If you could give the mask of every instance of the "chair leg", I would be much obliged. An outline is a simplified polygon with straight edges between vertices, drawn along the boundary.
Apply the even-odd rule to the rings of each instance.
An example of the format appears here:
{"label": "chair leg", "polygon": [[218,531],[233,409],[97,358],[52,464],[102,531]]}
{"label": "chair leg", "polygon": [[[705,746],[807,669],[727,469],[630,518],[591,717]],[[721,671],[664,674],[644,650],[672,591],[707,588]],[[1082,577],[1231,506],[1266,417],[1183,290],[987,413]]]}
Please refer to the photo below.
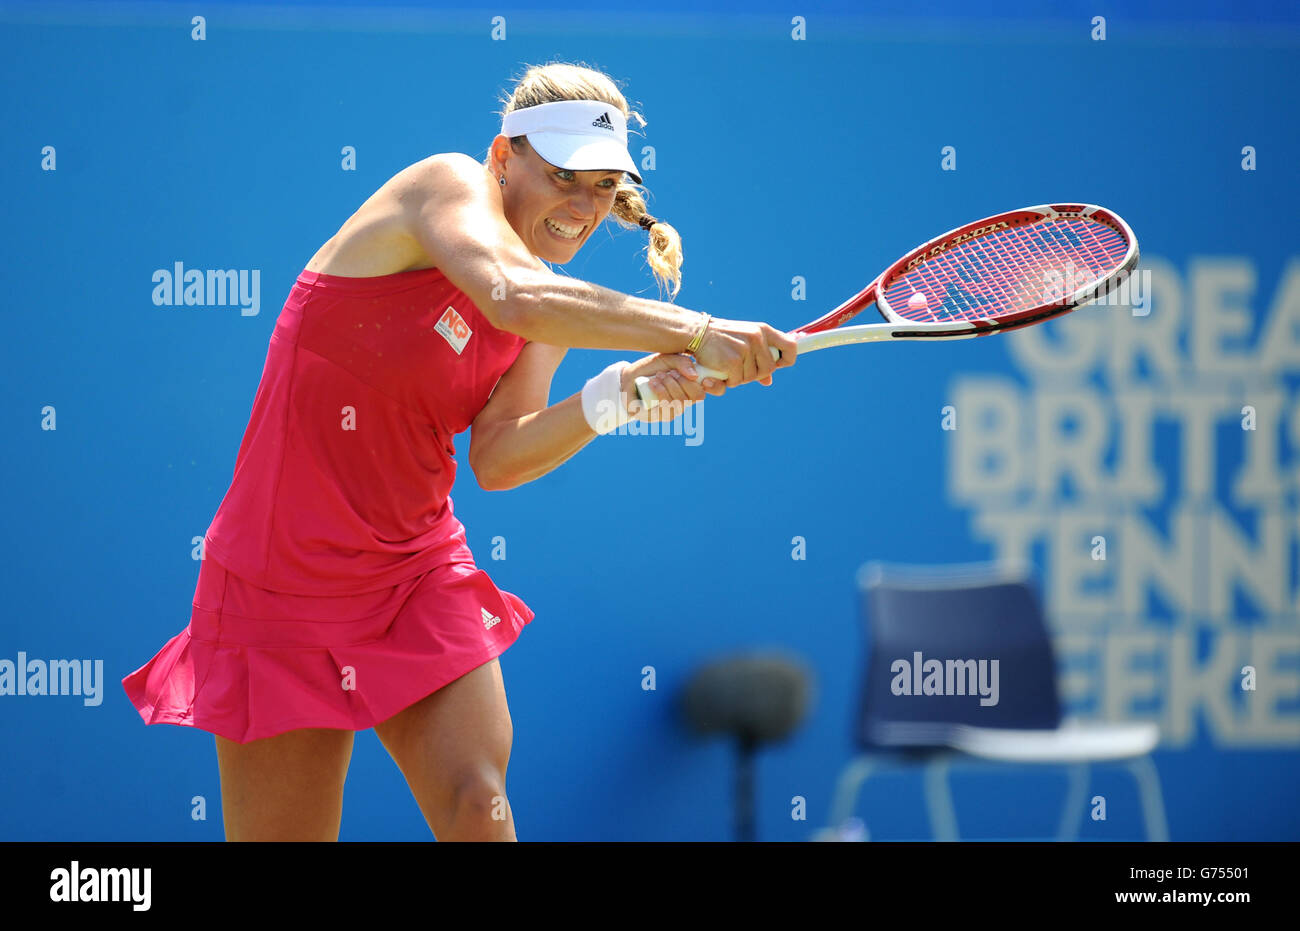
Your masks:
{"label": "chair leg", "polygon": [[1134,778],[1139,790],[1148,840],[1155,842],[1169,842],[1168,829],[1158,772],[1149,756],[1144,756],[1128,761],[1127,766]]}
{"label": "chair leg", "polygon": [[876,762],[867,756],[859,756],[850,762],[842,772],[837,785],[832,806],[830,821],[831,826],[837,829],[842,826],[852,814],[862,787],[876,768]]}
{"label": "chair leg", "polygon": [[925,768],[925,796],[934,839],[938,841],[959,841],[957,820],[948,779],[950,765],[947,757],[940,756],[929,762]]}
{"label": "chair leg", "polygon": [[1068,784],[1065,802],[1057,835],[1057,840],[1062,842],[1077,841],[1082,812],[1087,800],[1086,797],[1089,783],[1090,767],[1087,762],[1073,764],[1067,768]]}

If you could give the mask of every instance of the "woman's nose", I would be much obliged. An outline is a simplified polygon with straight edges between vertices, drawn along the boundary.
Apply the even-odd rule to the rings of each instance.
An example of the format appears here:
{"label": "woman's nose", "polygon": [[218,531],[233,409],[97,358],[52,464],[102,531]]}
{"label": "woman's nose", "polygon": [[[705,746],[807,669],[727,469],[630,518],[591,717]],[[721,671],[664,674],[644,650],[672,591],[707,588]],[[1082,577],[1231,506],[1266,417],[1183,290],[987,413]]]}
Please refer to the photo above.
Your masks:
{"label": "woman's nose", "polygon": [[586,191],[588,192],[578,192],[571,198],[570,207],[574,214],[578,217],[585,220],[593,216],[595,212],[596,198],[594,192]]}

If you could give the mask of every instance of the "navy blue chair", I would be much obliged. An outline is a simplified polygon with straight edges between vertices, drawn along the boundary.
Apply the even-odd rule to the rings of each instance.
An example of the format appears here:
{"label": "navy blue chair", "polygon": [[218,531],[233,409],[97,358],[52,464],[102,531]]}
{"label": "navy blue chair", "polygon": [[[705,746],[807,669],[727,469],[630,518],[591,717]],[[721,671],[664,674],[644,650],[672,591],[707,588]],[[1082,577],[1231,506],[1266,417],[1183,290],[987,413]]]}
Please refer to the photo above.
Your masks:
{"label": "navy blue chair", "polygon": [[1053,764],[1067,767],[1069,786],[1055,839],[1075,840],[1086,805],[1091,765],[1116,762],[1125,766],[1137,783],[1148,840],[1168,840],[1159,776],[1149,755],[1160,739],[1153,723],[1104,723],[1064,720],[1057,685],[1056,658],[1028,567],[988,564],[940,567],[891,565],[875,562],[864,565],[857,575],[868,646],[855,737],[860,752],[839,775],[829,827],[818,834],[820,840],[844,834],[866,780],[886,769],[923,766],[926,803],[935,840],[958,840],[958,830],[948,774],[957,765]]}

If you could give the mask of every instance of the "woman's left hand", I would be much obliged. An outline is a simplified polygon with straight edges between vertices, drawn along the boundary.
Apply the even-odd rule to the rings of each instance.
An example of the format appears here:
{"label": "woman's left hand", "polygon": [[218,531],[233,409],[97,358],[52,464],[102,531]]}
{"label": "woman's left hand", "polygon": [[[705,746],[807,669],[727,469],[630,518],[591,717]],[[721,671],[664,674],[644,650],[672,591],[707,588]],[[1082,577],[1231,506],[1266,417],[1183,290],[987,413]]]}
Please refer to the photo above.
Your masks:
{"label": "woman's left hand", "polygon": [[[653,354],[631,363],[623,370],[622,389],[627,399],[628,412],[641,421],[662,421],[675,419],[686,407],[703,399],[708,394],[722,396],[726,390],[726,382],[710,378],[699,380],[694,361],[688,354]],[[660,403],[644,406],[637,398],[636,379],[643,376],[650,376],[650,388]]]}

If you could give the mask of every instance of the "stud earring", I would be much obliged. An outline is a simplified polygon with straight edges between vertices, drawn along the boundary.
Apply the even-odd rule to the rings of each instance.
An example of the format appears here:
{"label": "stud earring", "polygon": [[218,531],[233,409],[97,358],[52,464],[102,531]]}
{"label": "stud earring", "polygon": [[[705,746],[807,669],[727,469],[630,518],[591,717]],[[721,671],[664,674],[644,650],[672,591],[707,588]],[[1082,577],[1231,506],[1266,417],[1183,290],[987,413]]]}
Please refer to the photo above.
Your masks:
{"label": "stud earring", "polygon": [[499,178],[499,183],[502,187],[506,185],[506,179],[502,176],[500,177]]}

